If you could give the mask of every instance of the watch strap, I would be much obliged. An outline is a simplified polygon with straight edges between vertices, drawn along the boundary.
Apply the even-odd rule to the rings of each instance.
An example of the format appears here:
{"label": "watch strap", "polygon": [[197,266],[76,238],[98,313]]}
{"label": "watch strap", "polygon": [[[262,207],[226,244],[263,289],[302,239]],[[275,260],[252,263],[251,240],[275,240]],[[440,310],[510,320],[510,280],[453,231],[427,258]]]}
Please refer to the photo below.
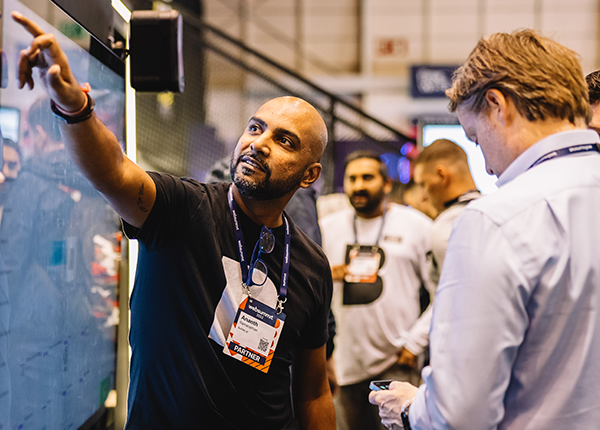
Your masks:
{"label": "watch strap", "polygon": [[401,416],[402,425],[404,430],[411,430],[411,428],[409,418],[409,410],[411,406],[412,402],[402,409]]}
{"label": "watch strap", "polygon": [[93,113],[95,104],[88,92],[84,92],[86,96],[87,100],[86,104],[80,111],[73,114],[66,112],[58,107],[52,99],[51,102],[51,108],[54,114],[63,120],[68,124],[74,124],[85,121],[91,117]]}

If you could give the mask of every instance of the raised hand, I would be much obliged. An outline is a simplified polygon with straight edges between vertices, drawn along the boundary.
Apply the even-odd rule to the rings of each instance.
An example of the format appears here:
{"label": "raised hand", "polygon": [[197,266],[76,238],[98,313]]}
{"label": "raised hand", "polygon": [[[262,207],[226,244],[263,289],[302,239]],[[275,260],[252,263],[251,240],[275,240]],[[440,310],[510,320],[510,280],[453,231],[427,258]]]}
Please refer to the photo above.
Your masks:
{"label": "raised hand", "polygon": [[60,47],[53,34],[43,32],[38,25],[18,12],[13,12],[11,17],[35,37],[28,49],[21,51],[18,66],[18,84],[19,90],[27,84],[30,89],[34,89],[33,70],[36,66],[39,70],[42,83],[49,97],[61,108],[67,112],[75,112],[81,109],[87,102],[85,94],[81,89],[70,68],[67,57]]}

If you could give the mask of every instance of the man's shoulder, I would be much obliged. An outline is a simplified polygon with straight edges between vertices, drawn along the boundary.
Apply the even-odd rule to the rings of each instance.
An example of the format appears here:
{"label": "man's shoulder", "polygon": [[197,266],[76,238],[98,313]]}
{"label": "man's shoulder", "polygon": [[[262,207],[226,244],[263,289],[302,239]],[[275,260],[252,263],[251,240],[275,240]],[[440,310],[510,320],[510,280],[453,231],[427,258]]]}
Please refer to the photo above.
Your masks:
{"label": "man's shoulder", "polygon": [[[328,265],[328,261],[326,256],[321,246],[316,243],[305,233],[292,221],[290,221],[292,232],[292,243],[291,247],[294,252],[298,252],[304,255],[307,253],[309,253],[314,256],[323,261],[323,263]],[[290,219],[288,216],[288,220]]]}
{"label": "man's shoulder", "polygon": [[204,194],[209,197],[218,198],[225,197],[230,184],[224,182],[204,183],[190,177],[179,177],[170,173],[149,171],[146,173],[148,173],[157,186],[157,188],[167,193],[171,193],[178,192],[175,190],[184,190],[195,193]]}
{"label": "man's shoulder", "polygon": [[[478,215],[488,219],[497,225],[502,225],[512,219],[525,209],[531,206],[542,198],[542,193],[529,189],[521,189],[527,185],[523,184],[519,185],[518,177],[510,183],[503,186],[491,193],[483,196],[479,199],[470,203],[461,211],[456,216],[452,222],[463,214]],[[444,222],[443,218],[440,222]]]}
{"label": "man's shoulder", "polygon": [[433,229],[450,224],[453,224],[455,220],[466,208],[470,204],[474,204],[473,202],[481,198],[480,196],[476,199],[472,199],[468,204],[456,204],[451,206],[445,210],[440,213],[433,221],[432,229]]}
{"label": "man's shoulder", "polygon": [[226,182],[202,182],[192,177],[182,177],[169,173],[165,172],[151,171],[147,171],[147,172],[155,182],[169,182],[189,184],[193,186],[205,189],[209,189],[220,190],[227,189],[231,185]]}
{"label": "man's shoulder", "polygon": [[396,203],[391,203],[388,208],[388,212],[385,217],[394,221],[392,222],[399,222],[406,223],[404,222],[417,223],[426,226],[431,226],[432,220],[428,216],[417,210],[411,207],[405,205],[401,205]]}
{"label": "man's shoulder", "polygon": [[[563,167],[557,163],[547,162],[526,171],[502,186],[497,190],[472,202],[464,209],[470,213],[475,211],[487,217],[497,225],[502,225],[514,219],[524,213],[541,205],[546,207],[549,201],[560,195],[576,194],[580,190],[593,187],[600,188],[600,169],[589,169],[583,163],[575,175],[575,170],[561,172],[557,167]],[[573,157],[570,161],[567,156],[563,161],[581,163]]]}

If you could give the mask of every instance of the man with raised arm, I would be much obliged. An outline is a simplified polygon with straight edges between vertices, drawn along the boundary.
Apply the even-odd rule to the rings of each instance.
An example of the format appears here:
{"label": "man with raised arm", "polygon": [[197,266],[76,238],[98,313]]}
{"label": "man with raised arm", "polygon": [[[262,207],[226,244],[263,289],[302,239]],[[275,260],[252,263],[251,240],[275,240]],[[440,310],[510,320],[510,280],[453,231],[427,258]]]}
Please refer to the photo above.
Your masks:
{"label": "man with raised arm", "polygon": [[586,128],[591,116],[587,89],[577,54],[531,29],[509,34],[500,33],[481,39],[454,77],[452,88],[447,91],[451,111],[456,111],[467,136],[482,148],[489,174],[498,174],[498,191],[470,203],[454,223],[433,308],[430,338],[431,364],[422,371],[424,384],[417,388],[403,382],[392,382],[389,391],[370,392],[370,402],[379,405],[381,419],[388,428],[445,429],[586,430],[598,427],[600,420],[598,393],[600,381],[600,265],[597,250],[600,237],[596,214],[600,213],[600,172],[599,135]]}
{"label": "man with raised arm", "polygon": [[[67,58],[51,34],[44,34],[37,25],[16,12],[12,16],[35,37],[30,47],[22,52],[19,63],[19,86],[34,85],[32,70],[36,67],[53,103],[70,156],[90,181],[122,217],[125,232],[141,244],[134,292],[131,298],[131,333],[132,356],[126,429],[335,429],[335,416],[326,374],[325,347],[332,286],[330,267],[322,251],[300,231],[282,211],[297,188],[310,186],[320,175],[320,161],[327,139],[326,126],[317,111],[302,99],[283,97],[266,102],[253,116],[235,148],[231,163],[232,184],[201,184],[195,181],[142,170],[124,155],[117,140],[93,113],[93,100],[81,88],[70,70]],[[293,370],[293,384],[290,380],[290,364]]]}

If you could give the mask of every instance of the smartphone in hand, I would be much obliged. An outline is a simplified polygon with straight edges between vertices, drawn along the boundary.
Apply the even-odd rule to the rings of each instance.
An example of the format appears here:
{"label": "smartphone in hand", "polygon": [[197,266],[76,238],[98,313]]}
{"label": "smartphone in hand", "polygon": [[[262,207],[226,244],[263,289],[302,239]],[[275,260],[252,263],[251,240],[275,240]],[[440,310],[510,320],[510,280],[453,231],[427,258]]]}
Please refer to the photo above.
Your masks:
{"label": "smartphone in hand", "polygon": [[393,380],[376,380],[370,382],[369,388],[374,391],[387,390],[388,390],[390,385]]}

